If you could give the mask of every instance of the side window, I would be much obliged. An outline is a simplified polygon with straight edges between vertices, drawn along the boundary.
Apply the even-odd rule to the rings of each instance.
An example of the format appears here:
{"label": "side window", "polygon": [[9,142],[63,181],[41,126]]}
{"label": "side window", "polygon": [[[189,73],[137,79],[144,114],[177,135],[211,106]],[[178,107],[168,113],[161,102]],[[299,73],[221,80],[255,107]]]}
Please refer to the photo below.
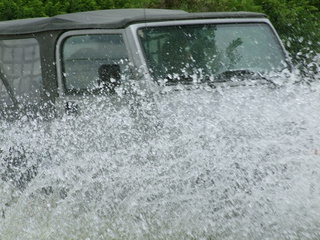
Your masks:
{"label": "side window", "polygon": [[[103,75],[109,75],[117,80],[124,77],[127,73],[128,69],[128,56],[124,42],[121,34],[92,34],[88,35],[77,35],[68,37],[64,42],[62,46],[62,66],[64,86],[67,94],[78,94],[93,91],[102,87]],[[109,70],[110,74],[106,74]]]}
{"label": "side window", "polygon": [[26,39],[20,39],[0,40],[0,72],[1,70],[0,79],[0,102],[1,106],[6,105],[12,105],[13,101],[12,96],[10,97],[9,91],[11,91],[14,98],[19,102],[25,104],[37,104],[40,100],[42,81],[41,77],[40,54],[39,45],[36,39],[30,38]]}
{"label": "side window", "polygon": [[1,106],[7,107],[8,106],[13,105],[13,101],[10,96],[6,87],[5,86],[4,82],[1,79],[0,82],[0,108],[1,110]]}

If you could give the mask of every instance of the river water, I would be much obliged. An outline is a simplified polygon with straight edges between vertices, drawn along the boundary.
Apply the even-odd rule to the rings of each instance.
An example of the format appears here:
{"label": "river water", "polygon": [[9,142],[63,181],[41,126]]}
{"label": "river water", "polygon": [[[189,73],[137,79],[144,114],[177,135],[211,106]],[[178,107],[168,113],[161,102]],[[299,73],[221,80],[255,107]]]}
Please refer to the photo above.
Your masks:
{"label": "river water", "polygon": [[195,87],[191,90],[181,89],[155,93],[150,96],[124,100],[122,105],[115,105],[103,97],[98,98],[95,104],[89,103],[79,117],[65,116],[49,123],[36,120],[23,120],[12,123],[0,122],[0,145],[2,160],[0,187],[0,239],[228,239],[320,239],[320,86],[319,82],[296,84],[290,82],[282,86],[245,86],[226,88]]}

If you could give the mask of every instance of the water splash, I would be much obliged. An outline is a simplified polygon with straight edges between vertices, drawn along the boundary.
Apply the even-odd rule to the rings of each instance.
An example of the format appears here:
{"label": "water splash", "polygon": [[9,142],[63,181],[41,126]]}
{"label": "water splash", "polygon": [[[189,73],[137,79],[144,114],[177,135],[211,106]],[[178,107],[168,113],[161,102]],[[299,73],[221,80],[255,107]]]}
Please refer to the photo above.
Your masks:
{"label": "water splash", "polygon": [[[317,152],[320,147],[319,100],[320,84],[314,81],[311,85],[291,84],[277,88],[265,86],[257,86],[217,89],[201,87],[190,90],[164,91],[145,98],[124,100],[121,106],[112,104],[101,96],[94,105],[90,104],[78,118],[67,116],[49,123],[25,120],[13,123],[1,122],[0,146],[3,165],[0,171],[2,177],[0,181],[0,206],[2,213],[0,224],[0,235],[8,239],[249,239],[317,239],[320,235],[320,189],[318,185],[320,178],[320,156]],[[13,148],[20,150],[29,161],[16,164],[4,160]],[[8,174],[8,163],[15,174]],[[17,152],[16,160],[21,157]]]}

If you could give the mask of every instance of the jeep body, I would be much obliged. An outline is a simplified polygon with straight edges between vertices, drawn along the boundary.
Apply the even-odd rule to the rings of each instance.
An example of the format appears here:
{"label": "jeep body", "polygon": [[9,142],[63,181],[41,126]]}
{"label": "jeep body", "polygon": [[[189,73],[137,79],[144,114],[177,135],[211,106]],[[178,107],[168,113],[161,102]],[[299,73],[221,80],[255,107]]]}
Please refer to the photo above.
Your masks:
{"label": "jeep body", "polygon": [[0,22],[0,110],[1,118],[15,118],[24,115],[33,117],[40,116],[49,118],[66,113],[78,113],[81,109],[81,98],[103,94],[114,96],[118,87],[137,85],[149,91],[155,86],[183,84],[208,84],[212,86],[225,82],[224,77],[260,76],[290,68],[286,51],[271,23],[264,14],[247,12],[201,13],[189,13],[177,10],[145,9],[121,9],[119,10],[105,10],[59,15],[54,17],[17,20]]}

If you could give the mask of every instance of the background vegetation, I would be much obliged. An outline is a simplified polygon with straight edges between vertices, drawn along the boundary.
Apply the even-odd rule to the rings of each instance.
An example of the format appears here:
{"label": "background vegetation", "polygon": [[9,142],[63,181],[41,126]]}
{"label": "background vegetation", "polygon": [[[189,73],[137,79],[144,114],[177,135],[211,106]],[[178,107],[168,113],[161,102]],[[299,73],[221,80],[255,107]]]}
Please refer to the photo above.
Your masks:
{"label": "background vegetation", "polygon": [[0,20],[6,20],[35,17],[43,17],[66,13],[103,9],[128,8],[139,8],[143,7],[152,8],[182,9],[190,12],[201,11],[253,11],[266,13],[280,35],[288,50],[291,54],[295,63],[311,67],[310,63],[315,55],[320,52],[320,0],[0,0]]}

